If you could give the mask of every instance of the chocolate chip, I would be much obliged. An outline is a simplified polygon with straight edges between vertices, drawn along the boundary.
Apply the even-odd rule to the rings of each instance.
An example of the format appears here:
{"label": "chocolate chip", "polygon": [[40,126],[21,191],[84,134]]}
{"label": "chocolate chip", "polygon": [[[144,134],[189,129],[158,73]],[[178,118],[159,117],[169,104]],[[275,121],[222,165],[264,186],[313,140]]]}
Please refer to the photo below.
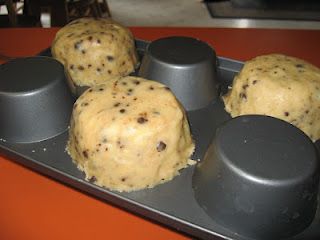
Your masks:
{"label": "chocolate chip", "polygon": [[134,97],[133,100],[136,101],[137,99],[137,97]]}
{"label": "chocolate chip", "polygon": [[99,68],[95,69],[99,72],[101,72],[101,69]]}
{"label": "chocolate chip", "polygon": [[107,57],[108,62],[109,61],[113,61],[114,59],[114,57],[109,55]]}
{"label": "chocolate chip", "polygon": [[82,108],[84,106],[88,106],[90,104],[87,102],[85,102],[81,104]]}
{"label": "chocolate chip", "polygon": [[141,84],[140,83],[140,81],[136,80],[134,80],[133,83],[137,85]]}
{"label": "chocolate chip", "polygon": [[125,85],[123,86],[127,85],[127,82],[122,82],[122,85]]}
{"label": "chocolate chip", "polygon": [[93,183],[97,181],[96,177],[94,176],[92,176],[89,180],[90,183]]}
{"label": "chocolate chip", "polygon": [[118,112],[123,113],[125,112],[125,109],[119,109],[121,110]]}
{"label": "chocolate chip", "polygon": [[97,43],[100,44],[101,42],[101,40],[99,39],[97,39]]}
{"label": "chocolate chip", "polygon": [[156,147],[158,152],[164,151],[166,148],[166,144],[164,142],[160,141],[157,146],[158,147]]}
{"label": "chocolate chip", "polygon": [[114,107],[118,107],[121,103],[118,102],[113,105]]}
{"label": "chocolate chip", "polygon": [[154,90],[154,87],[152,86],[149,87],[150,90]]}
{"label": "chocolate chip", "polygon": [[74,48],[78,50],[80,48],[82,41],[81,39],[80,41],[79,41],[74,44]]}
{"label": "chocolate chip", "polygon": [[85,50],[81,50],[81,53],[84,54],[87,52]]}
{"label": "chocolate chip", "polygon": [[243,99],[247,99],[247,95],[245,93],[241,93],[240,92],[239,97]]}
{"label": "chocolate chip", "polygon": [[78,69],[81,71],[85,70],[84,69],[84,68],[81,64],[79,67],[78,65]]}
{"label": "chocolate chip", "polygon": [[89,92],[92,92],[93,90],[94,89],[90,89]]}
{"label": "chocolate chip", "polygon": [[289,116],[289,112],[284,112],[284,114],[285,116]]}
{"label": "chocolate chip", "polygon": [[102,143],[107,143],[107,138],[103,138],[102,141]]}
{"label": "chocolate chip", "polygon": [[108,151],[108,148],[106,146],[105,151]]}
{"label": "chocolate chip", "polygon": [[170,91],[170,88],[168,87],[164,87],[165,90]]}
{"label": "chocolate chip", "polygon": [[126,177],[122,177],[121,180],[123,182],[125,182],[127,178]]}
{"label": "chocolate chip", "polygon": [[253,80],[252,84],[256,84],[258,81],[259,80]]}
{"label": "chocolate chip", "polygon": [[88,68],[91,68],[93,66],[90,64],[88,64]]}
{"label": "chocolate chip", "polygon": [[124,60],[121,64],[122,66],[125,65],[126,62]]}
{"label": "chocolate chip", "polygon": [[101,91],[104,91],[104,88],[100,88],[97,90]]}
{"label": "chocolate chip", "polygon": [[107,71],[109,75],[110,74],[113,72],[110,70]]}
{"label": "chocolate chip", "polygon": [[84,150],[82,153],[85,158],[88,158],[88,150]]}
{"label": "chocolate chip", "polygon": [[128,88],[128,92],[130,92],[130,93],[134,90],[130,88],[129,90]]}
{"label": "chocolate chip", "polygon": [[93,37],[91,36],[90,35],[87,39],[90,41],[92,41]]}
{"label": "chocolate chip", "polygon": [[241,87],[244,89],[244,90],[250,85],[246,84]]}
{"label": "chocolate chip", "polygon": [[139,124],[143,124],[149,120],[143,117],[139,117],[137,120],[137,121]]}
{"label": "chocolate chip", "polygon": [[275,71],[272,73],[276,74],[279,72]]}
{"label": "chocolate chip", "polygon": [[309,110],[306,110],[305,113],[308,114],[309,112]]}
{"label": "chocolate chip", "polygon": [[304,65],[302,64],[296,64],[295,67],[300,68],[304,68]]}
{"label": "chocolate chip", "polygon": [[72,63],[69,68],[72,70],[74,69],[74,65]]}

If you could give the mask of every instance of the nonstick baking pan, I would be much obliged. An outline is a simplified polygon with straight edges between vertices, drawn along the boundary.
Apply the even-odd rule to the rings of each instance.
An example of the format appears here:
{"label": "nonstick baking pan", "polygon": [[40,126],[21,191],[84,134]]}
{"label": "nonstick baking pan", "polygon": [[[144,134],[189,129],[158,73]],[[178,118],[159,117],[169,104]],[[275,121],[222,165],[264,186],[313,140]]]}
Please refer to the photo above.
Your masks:
{"label": "nonstick baking pan", "polygon": [[[170,87],[186,110],[196,148],[192,158],[198,161],[197,164],[181,170],[180,174],[171,181],[152,188],[128,193],[113,192],[85,180],[83,173],[79,171],[65,150],[68,137],[68,126],[73,103],[76,99],[68,89],[62,65],[51,57],[50,48],[46,49],[37,56],[13,60],[0,66],[1,81],[0,86],[0,152],[12,160],[59,181],[69,186],[130,211],[201,239],[231,239],[238,240],[261,239],[320,239],[320,214],[317,208],[319,181],[318,144],[314,144],[297,128],[281,120],[270,117],[254,115],[243,116],[232,119],[225,110],[221,97],[232,83],[234,77],[243,66],[243,62],[216,56],[214,49],[199,40],[186,37],[170,37],[150,42],[135,40],[141,63],[140,68],[133,74],[162,82]],[[247,156],[254,156],[257,152],[262,153],[259,164]],[[281,162],[275,161],[281,158],[284,151],[287,160]]]}

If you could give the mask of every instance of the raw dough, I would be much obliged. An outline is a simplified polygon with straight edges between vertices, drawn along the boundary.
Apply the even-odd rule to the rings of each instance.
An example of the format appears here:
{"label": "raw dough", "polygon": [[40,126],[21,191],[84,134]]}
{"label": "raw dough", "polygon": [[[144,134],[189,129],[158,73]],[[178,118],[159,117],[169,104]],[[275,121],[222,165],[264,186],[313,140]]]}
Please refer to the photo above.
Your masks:
{"label": "raw dough", "polygon": [[79,97],[74,106],[67,149],[70,155],[80,170],[84,171],[87,179],[100,186],[119,191],[129,191],[152,187],[156,185],[170,180],[175,176],[179,174],[179,170],[194,162],[189,159],[194,149],[194,145],[190,133],[188,122],[183,108],[169,89],[160,83],[136,77],[123,77],[89,89]]}
{"label": "raw dough", "polygon": [[133,36],[128,29],[110,19],[104,19],[82,18],[73,21],[58,31],[52,45],[52,55],[64,65],[68,76],[69,84],[73,90],[77,86],[93,86],[104,82],[115,77],[124,76],[128,75],[133,72],[138,63]]}
{"label": "raw dough", "polygon": [[227,95],[223,98],[226,110],[234,117],[247,114],[260,114],[272,116],[286,121],[294,125],[303,131],[314,141],[320,138],[320,69],[300,59],[279,54],[271,54],[257,57],[251,60],[246,62],[240,73],[235,77],[232,88]]}

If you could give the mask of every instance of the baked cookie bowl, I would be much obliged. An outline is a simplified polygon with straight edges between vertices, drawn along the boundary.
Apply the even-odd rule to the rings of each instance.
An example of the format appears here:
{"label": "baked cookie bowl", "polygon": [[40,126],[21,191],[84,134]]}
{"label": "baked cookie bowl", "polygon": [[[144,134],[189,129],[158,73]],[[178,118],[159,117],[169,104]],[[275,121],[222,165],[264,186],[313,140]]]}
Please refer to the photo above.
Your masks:
{"label": "baked cookie bowl", "polygon": [[276,239],[290,237],[302,231],[309,226],[315,215],[317,208],[317,200],[319,177],[318,153],[312,141],[300,130],[287,122],[271,117],[259,115],[245,115],[229,120],[218,128],[202,162],[196,167],[193,177],[193,186],[195,197],[200,205],[209,216],[228,228],[232,229],[238,233],[256,239]]}
{"label": "baked cookie bowl", "polygon": [[3,141],[28,143],[41,141],[57,135],[67,130],[69,124],[70,116],[74,100],[67,86],[62,64],[52,58],[38,56],[40,57],[31,57],[16,59],[0,66],[0,73],[1,77],[0,88],[0,112],[1,116],[0,123],[0,137]]}
{"label": "baked cookie bowl", "polygon": [[134,37],[129,29],[109,18],[80,18],[69,23],[57,32],[51,46],[52,56],[64,65],[69,85],[71,90],[76,97],[82,93],[81,88],[86,87],[92,87],[103,83],[114,78],[128,75],[134,71],[138,64],[137,53],[136,53]]}

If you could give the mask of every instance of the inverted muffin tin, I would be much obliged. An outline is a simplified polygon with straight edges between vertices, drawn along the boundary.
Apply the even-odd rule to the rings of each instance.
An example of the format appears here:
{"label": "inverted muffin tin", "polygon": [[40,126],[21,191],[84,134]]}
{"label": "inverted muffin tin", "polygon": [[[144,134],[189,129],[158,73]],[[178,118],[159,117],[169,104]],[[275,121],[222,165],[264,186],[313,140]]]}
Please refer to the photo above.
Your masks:
{"label": "inverted muffin tin", "polygon": [[[82,191],[133,212],[202,239],[233,239],[238,240],[261,239],[320,239],[320,213],[317,209],[319,170],[316,147],[302,132],[289,124],[270,117],[248,116],[232,119],[225,110],[220,95],[226,92],[236,74],[243,66],[242,62],[221,57],[215,58],[215,53],[204,42],[188,38],[169,38],[150,43],[136,39],[137,48],[142,61],[141,66],[135,74],[160,81],[172,78],[167,84],[186,108],[192,134],[196,144],[196,150],[192,158],[200,160],[198,164],[182,170],[180,175],[168,182],[149,189],[127,193],[112,192],[84,180],[84,174],[79,171],[66,152],[65,147],[68,136],[67,125],[74,99],[66,89],[60,64],[51,58],[50,48],[39,54],[39,58],[19,59],[1,66],[0,72],[2,81],[11,78],[26,80],[33,85],[16,83],[8,86],[0,85],[0,110],[1,114],[0,129],[0,149],[2,154],[15,161]],[[35,64],[24,70],[24,75],[17,74],[21,60],[24,68],[32,61],[36,61],[39,68],[32,69]],[[258,152],[263,153],[260,164],[247,157]],[[169,48],[184,49],[182,61],[172,52]],[[199,51],[188,52],[188,46],[203,51],[199,59]],[[197,61],[183,61],[188,54]],[[166,49],[175,56],[169,57],[164,54]],[[33,125],[40,126],[41,130],[33,129]],[[29,112],[36,114],[37,118],[33,119]],[[192,86],[195,77],[199,84]],[[282,158],[285,160],[280,163],[275,160]],[[15,70],[10,69],[10,64],[14,64]],[[43,73],[39,69],[44,69],[48,74]],[[48,76],[54,77],[49,81]],[[178,79],[182,75],[187,77]],[[16,111],[16,115],[9,112]]]}

